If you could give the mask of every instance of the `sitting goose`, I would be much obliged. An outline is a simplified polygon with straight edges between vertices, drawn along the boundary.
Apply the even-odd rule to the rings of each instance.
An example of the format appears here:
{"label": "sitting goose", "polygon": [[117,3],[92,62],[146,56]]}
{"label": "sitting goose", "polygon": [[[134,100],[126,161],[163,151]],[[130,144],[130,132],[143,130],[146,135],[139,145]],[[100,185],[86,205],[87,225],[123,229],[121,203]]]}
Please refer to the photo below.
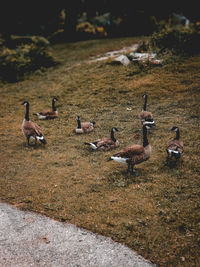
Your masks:
{"label": "sitting goose", "polygon": [[33,115],[37,115],[39,119],[53,119],[58,117],[58,111],[56,109],[55,102],[59,100],[55,97],[52,100],[52,110],[46,110],[42,112],[37,113],[33,113]]}
{"label": "sitting goose", "polygon": [[135,144],[128,146],[123,149],[109,158],[108,161],[114,160],[115,161],[120,163],[124,163],[128,164],[128,172],[129,172],[134,175],[138,175],[135,169],[134,170],[134,165],[137,164],[141,163],[149,159],[151,154],[151,146],[148,141],[147,136],[147,127],[151,127],[151,124],[149,125],[144,124],[142,128],[143,132],[143,145]]}
{"label": "sitting goose", "polygon": [[85,144],[90,146],[91,148],[95,150],[99,150],[108,151],[108,150],[113,149],[119,146],[119,144],[118,140],[116,140],[114,136],[114,132],[118,132],[120,131],[116,128],[114,126],[111,130],[111,134],[110,138],[106,137],[99,139],[98,139],[95,141],[91,143],[89,143],[85,142]]}
{"label": "sitting goose", "polygon": [[93,131],[94,127],[95,123],[96,124],[94,121],[88,122],[81,122],[80,120],[80,116],[77,116],[77,128],[75,130],[76,133],[80,134],[84,133],[88,133],[92,131]]}
{"label": "sitting goose", "polygon": [[153,128],[155,125],[152,113],[146,110],[147,102],[147,94],[145,94],[143,95],[144,99],[144,104],[143,109],[140,114],[139,117],[141,121],[142,125],[151,125]]}
{"label": "sitting goose", "polygon": [[35,146],[37,142],[38,139],[41,143],[46,144],[46,140],[45,140],[41,130],[39,126],[35,123],[29,120],[29,102],[27,101],[25,101],[21,104],[26,106],[26,110],[25,117],[22,124],[22,131],[24,135],[27,139],[27,143],[28,147],[30,145],[29,142],[30,138],[36,139],[35,140]]}
{"label": "sitting goose", "polygon": [[175,138],[168,141],[166,149],[167,154],[166,165],[170,164],[169,163],[170,158],[175,158],[175,165],[180,158],[182,153],[183,153],[183,143],[180,139],[180,132],[179,127],[175,126],[173,126],[170,130],[170,131],[174,131],[176,132],[176,136]]}

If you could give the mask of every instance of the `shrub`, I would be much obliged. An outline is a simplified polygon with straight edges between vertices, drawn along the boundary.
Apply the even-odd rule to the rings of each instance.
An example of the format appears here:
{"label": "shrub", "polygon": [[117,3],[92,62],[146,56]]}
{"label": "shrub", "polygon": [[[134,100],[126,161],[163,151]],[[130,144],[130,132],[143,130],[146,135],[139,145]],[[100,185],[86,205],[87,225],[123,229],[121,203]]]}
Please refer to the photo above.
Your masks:
{"label": "shrub", "polygon": [[89,38],[95,35],[95,28],[91,23],[87,22],[83,22],[83,23],[78,24],[76,28],[77,33],[81,36],[87,38]]}
{"label": "shrub", "polygon": [[177,55],[184,54],[192,55],[200,52],[200,30],[196,27],[187,27],[189,28],[183,27],[179,27],[181,28],[170,28],[164,29],[159,32],[156,32],[151,36],[150,41],[150,46],[155,50],[157,50],[157,52],[165,52],[166,50],[170,50],[173,54]]}
{"label": "shrub", "polygon": [[102,26],[95,26],[89,22],[84,22],[79,24],[78,24],[76,28],[77,33],[80,38],[85,39],[96,38],[103,37],[107,36],[107,34]]}
{"label": "shrub", "polygon": [[52,56],[50,52],[48,47],[49,43],[45,38],[34,36],[36,37],[32,37],[32,42],[26,40],[26,44],[18,42],[18,46],[13,49],[8,48],[4,46],[0,48],[0,75],[2,79],[6,81],[13,82],[17,81],[23,78],[24,74],[32,72],[42,67],[49,67],[55,64],[55,61]]}

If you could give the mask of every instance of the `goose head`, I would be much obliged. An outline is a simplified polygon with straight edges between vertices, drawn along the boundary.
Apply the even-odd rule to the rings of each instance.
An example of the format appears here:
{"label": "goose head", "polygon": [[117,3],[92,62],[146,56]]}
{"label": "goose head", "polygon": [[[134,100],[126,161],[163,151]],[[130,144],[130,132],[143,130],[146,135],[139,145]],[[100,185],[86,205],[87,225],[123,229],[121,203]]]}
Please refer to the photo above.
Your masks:
{"label": "goose head", "polygon": [[180,129],[176,126],[174,126],[169,130],[171,131],[175,131],[176,132]]}
{"label": "goose head", "polygon": [[53,102],[59,101],[58,100],[55,96],[53,99]]}
{"label": "goose head", "polygon": [[94,121],[90,121],[90,125],[91,123],[93,126],[97,123]]}
{"label": "goose head", "polygon": [[147,94],[145,92],[142,97],[145,98],[147,97]]}
{"label": "goose head", "polygon": [[24,101],[23,103],[22,101],[22,105],[27,106],[29,105],[29,102],[28,101]]}
{"label": "goose head", "polygon": [[114,132],[119,132],[120,130],[115,127],[114,127],[110,130]]}
{"label": "goose head", "polygon": [[153,119],[148,119],[148,120],[143,122],[143,125],[146,126],[147,129],[154,128],[156,126]]}

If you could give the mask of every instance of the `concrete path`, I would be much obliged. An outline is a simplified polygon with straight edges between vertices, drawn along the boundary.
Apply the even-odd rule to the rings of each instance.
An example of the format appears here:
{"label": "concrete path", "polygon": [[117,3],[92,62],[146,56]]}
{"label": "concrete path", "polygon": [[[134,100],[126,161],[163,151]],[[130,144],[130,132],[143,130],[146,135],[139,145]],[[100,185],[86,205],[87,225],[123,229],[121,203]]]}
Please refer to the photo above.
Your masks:
{"label": "concrete path", "polygon": [[34,266],[57,267],[61,266],[72,267],[80,267],[85,266],[90,267],[150,267],[155,266],[125,246],[115,242],[108,238],[98,235],[92,233],[83,229],[78,228],[71,224],[61,223],[51,219],[45,216],[29,212],[23,212],[12,206],[4,203],[0,203],[0,267],[25,267]]}

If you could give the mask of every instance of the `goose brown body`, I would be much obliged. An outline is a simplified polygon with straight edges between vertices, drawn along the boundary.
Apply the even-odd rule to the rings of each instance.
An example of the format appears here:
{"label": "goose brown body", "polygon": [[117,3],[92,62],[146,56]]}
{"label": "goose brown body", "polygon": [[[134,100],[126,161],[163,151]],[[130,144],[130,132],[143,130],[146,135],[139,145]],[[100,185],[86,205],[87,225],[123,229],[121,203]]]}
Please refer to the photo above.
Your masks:
{"label": "goose brown body", "polygon": [[146,147],[145,148],[141,145],[134,144],[129,146],[128,146],[124,148],[124,149],[113,155],[113,157],[119,157],[127,159],[127,164],[129,160],[130,161],[131,161],[133,165],[138,164],[149,159],[151,152],[151,146],[149,145]]}
{"label": "goose brown body", "polygon": [[43,135],[41,128],[35,123],[29,120],[29,103],[30,102],[26,101],[22,103],[22,104],[26,106],[26,112],[25,117],[22,124],[22,131],[24,135],[27,139],[27,143],[29,146],[29,142],[30,138],[33,138],[35,141],[35,145],[39,139],[40,143],[46,144],[46,141]]}
{"label": "goose brown body", "polygon": [[176,126],[175,126],[171,128],[171,131],[175,131],[176,133],[176,134],[175,138],[171,139],[167,142],[166,150],[167,154],[167,158],[166,163],[169,164],[169,159],[175,158],[175,163],[176,165],[178,158],[179,160],[183,152],[183,143],[180,139],[180,131],[178,127]]}
{"label": "goose brown body", "polygon": [[184,152],[183,151],[183,142],[181,140],[173,139],[171,140],[169,140],[167,144],[167,151],[171,150],[172,151],[178,151],[180,153]]}
{"label": "goose brown body", "polygon": [[55,103],[57,100],[57,98],[53,98],[52,103],[52,110],[45,110],[43,111],[38,113],[34,113],[35,116],[36,114],[38,118],[41,119],[46,119],[46,120],[50,119],[54,119],[58,117],[58,111],[56,110]]}
{"label": "goose brown body", "polygon": [[98,150],[109,151],[107,150],[113,149],[119,146],[119,142],[118,141],[114,142],[114,141],[110,139],[105,137],[106,138],[99,139],[96,141],[96,145]]}
{"label": "goose brown body", "polygon": [[80,116],[77,116],[77,121],[78,125],[76,129],[75,130],[75,131],[77,134],[88,133],[94,130],[95,121],[94,123],[94,121],[90,122],[81,122],[80,120]]}
{"label": "goose brown body", "polygon": [[25,137],[29,136],[35,138],[38,136],[40,136],[42,133],[42,131],[40,127],[35,123],[31,121],[26,121],[26,119],[24,119],[22,125],[22,131]]}
{"label": "goose brown body", "polygon": [[[134,169],[134,165],[139,164],[149,159],[151,154],[151,146],[148,141],[147,136],[147,125],[144,125],[143,128],[143,145],[136,144],[130,145],[121,150],[112,156],[111,156],[109,160],[115,160],[115,161],[128,164],[128,172],[130,172],[132,174],[136,174],[136,172]],[[148,126],[151,127],[151,126],[152,125]]]}
{"label": "goose brown body", "polygon": [[151,112],[142,110],[140,114],[140,119],[142,123],[146,121],[153,120],[153,116]]}
{"label": "goose brown body", "polygon": [[89,143],[85,142],[85,144],[90,146],[92,149],[97,150],[107,151],[115,148],[119,146],[119,144],[118,140],[115,139],[114,135],[114,131],[120,131],[116,128],[114,126],[111,130],[111,136],[109,139],[108,137],[100,138],[95,141],[91,143]]}

